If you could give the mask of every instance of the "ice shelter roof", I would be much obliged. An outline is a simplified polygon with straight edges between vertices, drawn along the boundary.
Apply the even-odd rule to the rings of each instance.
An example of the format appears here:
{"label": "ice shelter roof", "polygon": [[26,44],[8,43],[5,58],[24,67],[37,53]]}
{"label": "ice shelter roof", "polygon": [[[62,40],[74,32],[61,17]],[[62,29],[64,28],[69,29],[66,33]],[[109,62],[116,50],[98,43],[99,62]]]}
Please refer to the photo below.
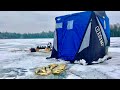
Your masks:
{"label": "ice shelter roof", "polygon": [[102,17],[103,19],[106,15],[105,11],[85,11],[81,12],[70,14],[59,16],[54,19],[58,22],[61,22],[65,20],[65,18],[69,17],[70,16],[78,15],[86,12],[94,12],[96,15]]}
{"label": "ice shelter roof", "polygon": [[90,12],[92,11],[82,11],[84,12],[79,12],[70,14],[59,16],[58,15],[55,19],[57,23],[58,21],[58,23],[63,21],[67,18],[71,16],[79,15],[83,13]]}
{"label": "ice shelter roof", "polygon": [[105,17],[106,15],[105,11],[94,11],[95,14],[101,17]]}

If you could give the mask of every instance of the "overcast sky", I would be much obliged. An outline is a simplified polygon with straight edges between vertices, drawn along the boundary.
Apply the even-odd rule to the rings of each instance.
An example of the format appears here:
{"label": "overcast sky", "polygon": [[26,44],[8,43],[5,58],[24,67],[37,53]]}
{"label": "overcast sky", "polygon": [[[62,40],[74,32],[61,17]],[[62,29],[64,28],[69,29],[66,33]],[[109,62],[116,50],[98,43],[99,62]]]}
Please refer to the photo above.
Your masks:
{"label": "overcast sky", "polygon": [[[55,17],[58,16],[69,14],[75,13],[78,12],[82,12],[80,11],[0,11],[0,32],[5,32],[5,31],[9,32],[24,33],[38,33],[42,31],[54,31],[55,27]],[[106,11],[106,13],[110,20],[110,24],[120,23],[120,11]]]}

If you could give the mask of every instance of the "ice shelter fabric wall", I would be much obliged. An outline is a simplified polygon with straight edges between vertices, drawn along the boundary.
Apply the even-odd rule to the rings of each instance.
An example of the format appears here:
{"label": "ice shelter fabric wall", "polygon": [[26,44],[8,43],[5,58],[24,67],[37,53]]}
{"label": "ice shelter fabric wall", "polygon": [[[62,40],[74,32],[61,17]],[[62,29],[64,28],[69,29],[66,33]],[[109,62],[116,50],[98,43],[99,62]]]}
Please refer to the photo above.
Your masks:
{"label": "ice shelter fabric wall", "polygon": [[109,19],[106,15],[104,19],[103,18],[98,16],[98,18],[100,22],[101,23],[106,35],[108,41],[107,46],[110,46],[110,30]]}
{"label": "ice shelter fabric wall", "polygon": [[99,31],[100,32],[102,33],[98,35],[102,35],[102,39],[103,43],[104,41],[103,37],[102,32],[98,23],[95,15],[93,13],[92,20],[92,24],[91,31],[90,40],[89,47],[85,49],[81,52],[80,51],[80,55],[79,53],[78,56],[79,58],[77,59],[82,59],[82,58],[86,60],[86,62],[90,64],[91,63],[93,62],[91,61],[95,61],[99,59],[99,58],[103,58],[103,57],[105,54],[104,50],[105,52],[105,47],[104,43],[102,44],[101,44],[97,34],[95,28],[98,27]]}
{"label": "ice shelter fabric wall", "polygon": [[[58,58],[62,58],[61,59],[73,61],[75,58],[75,56],[78,51],[79,47],[82,42],[83,37],[89,22],[91,14],[91,12],[87,11],[89,12],[85,12],[69,15],[64,16],[60,17],[57,17],[56,20],[56,24],[60,23],[58,24],[62,23],[61,26],[62,24],[62,28],[60,27],[56,28],[57,33],[58,47]],[[73,28],[70,28],[69,30],[68,26],[68,22],[69,22],[72,21],[73,23]]]}
{"label": "ice shelter fabric wall", "polygon": [[[106,42],[108,41],[103,27],[102,27],[100,22],[99,21],[97,16],[94,15],[96,14],[92,14],[92,18],[91,16],[92,20],[92,25],[91,29],[90,40],[89,47],[88,47],[84,49],[82,49],[84,50],[80,52],[76,55],[76,59],[78,60],[81,59],[85,59],[88,64],[89,62],[89,64],[93,62],[91,61],[96,61],[100,58],[103,58],[104,57],[106,53],[105,54]],[[106,31],[108,34],[110,33]],[[82,47],[81,45],[80,50]],[[84,42],[85,41],[81,42],[84,43]],[[102,40],[103,43],[101,43]],[[100,38],[101,35],[101,40]],[[85,36],[84,38],[86,38]],[[107,25],[107,22],[106,23]]]}
{"label": "ice shelter fabric wall", "polygon": [[58,47],[57,41],[58,43],[57,38],[57,31],[55,29],[54,34],[54,38],[53,45],[52,52],[50,57],[53,58],[58,58],[58,50],[57,45]]}

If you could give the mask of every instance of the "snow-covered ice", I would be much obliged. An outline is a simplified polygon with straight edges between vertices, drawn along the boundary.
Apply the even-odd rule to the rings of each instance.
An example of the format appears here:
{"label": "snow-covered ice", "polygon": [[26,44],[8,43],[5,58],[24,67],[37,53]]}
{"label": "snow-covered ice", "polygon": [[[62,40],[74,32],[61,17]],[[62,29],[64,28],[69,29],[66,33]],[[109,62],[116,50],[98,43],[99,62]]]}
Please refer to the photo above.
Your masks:
{"label": "snow-covered ice", "polygon": [[[32,52],[19,51],[15,52],[11,52],[11,50],[21,50],[28,49],[33,47],[33,48],[41,44],[47,43],[49,42],[53,42],[53,39],[0,39],[0,75],[0,79],[120,79],[120,42],[120,38],[116,37],[118,38],[111,38],[111,46],[110,46],[108,55],[113,57],[112,58],[112,59],[105,61],[103,63],[91,65],[82,65],[78,62],[74,63],[76,64],[71,64],[68,62],[62,60],[50,59],[46,59],[46,57],[49,57],[51,53],[36,52],[30,53]],[[62,74],[58,75],[52,75],[52,74],[48,76],[41,76],[35,75],[34,70],[38,67],[46,66],[53,63],[64,63],[67,65],[66,70]]]}

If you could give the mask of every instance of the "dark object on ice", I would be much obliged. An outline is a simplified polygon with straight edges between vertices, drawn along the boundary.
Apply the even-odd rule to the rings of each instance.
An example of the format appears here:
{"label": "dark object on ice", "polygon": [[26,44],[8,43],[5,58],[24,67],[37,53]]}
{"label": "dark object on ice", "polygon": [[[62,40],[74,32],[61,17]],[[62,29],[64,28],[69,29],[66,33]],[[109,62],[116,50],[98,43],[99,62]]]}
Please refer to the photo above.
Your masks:
{"label": "dark object on ice", "polygon": [[107,59],[108,60],[113,58],[111,57],[110,55]]}
{"label": "dark object on ice", "polygon": [[74,64],[74,61],[70,61],[71,64]]}
{"label": "dark object on ice", "polygon": [[52,43],[50,41],[47,45],[47,48],[52,48]]}
{"label": "dark object on ice", "polygon": [[35,48],[31,48],[30,51],[32,52],[36,52],[36,49]]}
{"label": "dark object on ice", "polygon": [[45,49],[47,47],[45,46],[37,46],[38,49]]}
{"label": "dark object on ice", "polygon": [[37,46],[37,49],[46,49],[46,48],[50,49],[51,52],[52,48],[52,43],[50,42],[46,45]]}
{"label": "dark object on ice", "polygon": [[86,65],[92,65],[94,63],[89,63]]}
{"label": "dark object on ice", "polygon": [[35,48],[31,48],[30,51],[33,52],[39,52],[40,49],[45,49],[45,51],[50,52],[48,51],[52,51],[52,43],[50,42],[46,45],[42,46],[38,46]]}
{"label": "dark object on ice", "polygon": [[93,61],[97,61],[100,59],[98,58],[103,58],[108,52],[108,48],[110,45],[110,32],[109,19],[106,14],[105,11],[88,11],[84,12],[77,13],[61,16],[55,18],[56,22],[56,28],[54,34],[53,48],[52,49],[51,58],[62,59],[66,61],[74,62],[75,60],[79,60],[83,59],[90,65]]}
{"label": "dark object on ice", "polygon": [[45,59],[50,59],[52,57],[48,57]]}
{"label": "dark object on ice", "polygon": [[40,47],[38,46],[35,48],[40,49]]}

